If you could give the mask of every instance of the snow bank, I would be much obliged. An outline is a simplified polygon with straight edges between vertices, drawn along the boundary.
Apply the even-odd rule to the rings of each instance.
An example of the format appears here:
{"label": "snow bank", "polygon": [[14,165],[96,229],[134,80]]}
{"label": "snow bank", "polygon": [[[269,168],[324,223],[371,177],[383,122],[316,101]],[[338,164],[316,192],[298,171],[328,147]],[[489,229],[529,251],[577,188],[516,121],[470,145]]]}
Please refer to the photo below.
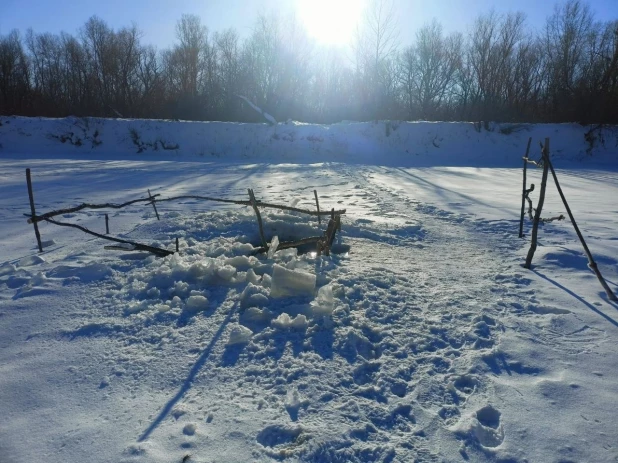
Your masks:
{"label": "snow bank", "polygon": [[565,161],[585,158],[594,153],[595,163],[613,159],[618,139],[615,129],[607,129],[590,145],[583,136],[590,128],[576,124],[490,124],[489,130],[471,122],[446,123],[379,121],[358,123],[346,122],[330,125],[283,123],[273,125],[236,123],[80,118],[71,117],[58,119],[13,117],[2,117],[0,129],[1,153],[5,156],[50,157],[70,157],[138,159],[244,162],[248,160],[299,163],[329,161],[405,166],[451,165],[498,166],[519,166],[529,136],[533,138],[533,158],[538,154],[538,142],[550,136],[553,157]]}

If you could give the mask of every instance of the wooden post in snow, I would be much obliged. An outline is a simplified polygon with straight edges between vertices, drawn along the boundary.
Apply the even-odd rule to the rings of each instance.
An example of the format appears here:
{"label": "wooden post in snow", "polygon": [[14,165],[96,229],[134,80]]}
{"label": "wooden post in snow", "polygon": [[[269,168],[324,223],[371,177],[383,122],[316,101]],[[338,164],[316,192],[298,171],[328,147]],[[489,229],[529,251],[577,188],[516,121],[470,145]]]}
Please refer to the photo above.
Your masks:
{"label": "wooden post in snow", "polygon": [[156,206],[155,202],[155,198],[151,195],[150,191],[148,188],[148,193],[149,197],[151,200],[154,210],[155,214],[156,214],[157,220],[161,220],[160,219]]}
{"label": "wooden post in snow", "polygon": [[321,254],[322,250],[326,256],[330,255],[330,250],[334,241],[337,232],[340,228],[340,215],[335,215],[333,214],[330,219],[327,228],[326,232],[324,233],[324,237],[322,241],[319,245],[319,250]]}
{"label": "wooden post in snow", "polygon": [[109,221],[108,214],[105,214],[105,222],[106,230],[106,234],[109,234]]}
{"label": "wooden post in snow", "polygon": [[538,227],[540,222],[545,196],[549,165],[549,147],[550,145],[549,138],[545,138],[545,144],[542,150],[543,170],[539,200],[534,218],[531,240],[531,244],[524,266],[526,269],[530,269],[532,260],[537,247]]}
{"label": "wooden post in snow", "polygon": [[317,192],[318,191],[314,189],[314,193],[317,209],[318,215],[318,219],[319,225],[321,225],[321,221],[320,210],[319,202]]}
{"label": "wooden post in snow", "polygon": [[33,220],[33,224],[39,252],[43,252],[40,234],[38,227],[37,221],[33,219],[37,216],[36,215],[34,201],[32,185],[30,168],[26,169],[27,186],[31,211],[31,216]]}
{"label": "wooden post in snow", "polygon": [[257,218],[262,246],[266,249],[268,249],[268,245],[265,238],[264,234],[262,221],[261,217],[254,194],[253,189],[248,189],[248,192],[251,203]]}
{"label": "wooden post in snow", "polygon": [[588,265],[594,272],[610,300],[614,301],[618,301],[616,296],[609,287],[601,274],[595,261],[594,260],[592,255],[577,224],[561,188],[556,174],[552,164],[547,156],[546,162],[550,169],[557,189],[578,237],[583,247],[589,261]]}
{"label": "wooden post in snow", "polygon": [[525,213],[526,194],[527,184],[526,182],[527,172],[528,157],[531,144],[532,140],[532,137],[530,137],[527,145],[526,152],[525,156],[523,160],[523,179],[522,200],[520,220],[519,234],[519,238],[523,238],[523,229]]}

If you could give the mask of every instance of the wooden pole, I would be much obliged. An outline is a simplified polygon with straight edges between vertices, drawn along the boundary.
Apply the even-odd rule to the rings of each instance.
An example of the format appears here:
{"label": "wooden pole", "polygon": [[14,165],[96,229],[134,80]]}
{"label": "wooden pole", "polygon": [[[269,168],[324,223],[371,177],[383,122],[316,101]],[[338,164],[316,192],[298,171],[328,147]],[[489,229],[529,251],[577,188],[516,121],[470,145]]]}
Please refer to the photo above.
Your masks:
{"label": "wooden pole", "polygon": [[75,207],[56,210],[46,213],[40,215],[35,218],[30,217],[27,219],[27,223],[32,223],[35,221],[41,221],[59,215],[67,214],[79,211],[85,209],[106,209],[104,208],[118,209],[126,207],[126,206],[140,202],[149,202],[153,199],[161,195],[156,194],[149,198],[142,198],[130,201],[120,204],[109,203],[101,204],[94,204],[84,203]]}
{"label": "wooden pole", "polygon": [[[309,237],[301,239],[296,241],[288,242],[280,242],[277,247],[277,251],[294,247],[298,247],[302,245],[316,243],[318,244],[324,240],[324,236],[317,236],[315,237]],[[254,250],[253,254],[257,254],[267,252],[268,249],[262,247]]]}
{"label": "wooden pole", "polygon": [[320,209],[319,202],[317,192],[318,191],[314,189],[314,194],[317,208],[318,216],[318,221],[321,226],[321,222]]}
{"label": "wooden pole", "polygon": [[105,214],[105,222],[106,230],[106,234],[109,234],[109,221],[108,214]]}
{"label": "wooden pole", "polygon": [[527,165],[528,161],[527,160],[532,140],[531,136],[528,141],[526,150],[526,154],[523,160],[523,180],[522,199],[520,221],[519,234],[519,238],[523,238],[524,234],[523,233],[523,229],[525,213],[526,194],[527,184],[526,180],[527,174]]}
{"label": "wooden pole", "polygon": [[140,250],[147,251],[162,257],[173,254],[174,252],[159,248],[142,244],[127,240],[124,240],[104,235],[90,230],[79,225],[60,222],[50,218],[45,218],[44,220],[55,225],[74,228],[78,229],[86,233],[103,239],[120,243],[129,244],[133,246],[135,250]]}
{"label": "wooden pole", "polygon": [[[232,200],[192,195],[186,195],[159,199],[160,194],[155,194],[148,198],[142,198],[130,201],[120,204],[109,203],[101,204],[94,204],[84,203],[75,207],[56,210],[39,215],[33,219],[29,214],[25,214],[28,218],[26,222],[30,224],[36,221],[41,221],[56,216],[76,212],[85,209],[102,209],[106,208],[119,209],[135,203],[142,202],[151,203],[153,198],[158,198],[156,202],[177,201],[187,199],[194,199],[250,206],[252,202],[245,200]],[[330,215],[330,211],[324,211],[318,212],[314,210],[303,209],[289,206],[260,202],[260,207],[267,208],[274,208],[282,210],[286,210],[315,216],[319,215],[321,216]],[[337,214],[345,214],[347,210],[344,209],[336,211]]]}
{"label": "wooden pole", "polygon": [[254,194],[253,189],[248,189],[248,192],[250,199],[251,204],[256,214],[257,219],[259,227],[259,231],[262,244],[263,247],[267,249],[268,247],[264,234],[262,221],[261,217]]}
{"label": "wooden pole", "polygon": [[[233,200],[216,198],[193,195],[185,195],[181,196],[167,198],[157,199],[157,202],[176,201],[183,199],[195,199],[241,205],[250,206],[252,202],[244,200]],[[289,206],[272,204],[260,201],[259,206],[263,208],[273,208],[306,214],[316,216],[323,216],[330,215],[330,211],[324,211],[318,212],[314,210],[303,209]],[[342,214],[346,214],[346,209],[338,210],[335,213]],[[159,195],[153,195],[154,197]]]}
{"label": "wooden pole", "polygon": [[524,266],[526,269],[530,269],[532,260],[537,247],[538,228],[540,221],[543,206],[545,197],[546,188],[549,166],[548,160],[549,158],[549,147],[550,145],[549,138],[546,138],[544,147],[542,151],[543,163],[543,170],[539,200],[534,218],[531,240],[531,244]]}
{"label": "wooden pole", "polygon": [[[31,173],[30,168],[27,168],[26,171],[27,185],[29,197],[31,212],[31,217],[34,219],[36,216],[31,178]],[[43,252],[43,248],[42,246],[40,234],[37,222],[33,219],[33,224],[39,252]]]}
{"label": "wooden pole", "polygon": [[592,255],[577,224],[561,188],[556,174],[552,164],[548,156],[547,163],[551,172],[557,189],[580,241],[588,258],[589,263],[589,267],[593,270],[606,293],[609,299],[613,301],[618,301],[616,296],[609,287],[601,274],[595,261],[594,260]]}
{"label": "wooden pole", "polygon": [[177,254],[179,251],[179,240],[177,236],[175,241],[176,249]]}
{"label": "wooden pole", "polygon": [[157,220],[161,220],[160,219],[156,206],[155,202],[155,198],[151,195],[150,191],[148,188],[148,192],[149,198],[150,198],[157,218]]}

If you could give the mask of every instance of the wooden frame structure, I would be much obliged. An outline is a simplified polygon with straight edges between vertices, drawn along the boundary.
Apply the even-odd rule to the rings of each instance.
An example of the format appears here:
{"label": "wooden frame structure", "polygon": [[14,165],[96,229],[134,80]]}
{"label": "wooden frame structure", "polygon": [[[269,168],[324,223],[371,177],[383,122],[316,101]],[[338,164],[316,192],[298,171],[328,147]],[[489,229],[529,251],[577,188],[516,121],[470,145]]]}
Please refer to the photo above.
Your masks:
{"label": "wooden frame structure", "polygon": [[532,260],[537,247],[539,223],[543,221],[559,220],[565,217],[561,216],[545,220],[541,219],[541,214],[544,203],[548,176],[550,170],[556,187],[567,212],[568,216],[581,243],[588,260],[588,266],[595,274],[607,295],[608,299],[612,301],[618,301],[618,299],[607,284],[600,271],[591,253],[579,228],[560,185],[550,157],[550,139],[546,138],[545,143],[541,145],[541,150],[542,156],[539,162],[528,159],[529,149],[532,140],[529,139],[525,157],[523,159],[524,163],[523,172],[524,183],[523,187],[522,206],[520,222],[520,237],[523,237],[523,229],[524,205],[528,195],[533,190],[534,184],[530,189],[526,190],[526,168],[528,163],[532,164],[543,169],[539,199],[537,207],[534,215],[532,232],[531,237],[531,243],[524,266],[527,270],[531,268]]}
{"label": "wooden frame structure", "polygon": [[38,223],[43,221],[60,226],[74,228],[91,235],[119,244],[105,247],[111,249],[129,251],[136,250],[150,252],[161,257],[173,254],[179,250],[178,239],[176,239],[176,250],[172,251],[143,244],[132,241],[109,236],[109,216],[105,214],[106,235],[98,233],[79,225],[59,221],[53,218],[59,215],[72,213],[87,209],[120,209],[137,203],[152,204],[157,220],[161,220],[155,203],[193,199],[248,206],[252,207],[256,215],[261,243],[261,247],[257,249],[256,253],[268,252],[270,246],[266,240],[261,216],[259,208],[272,208],[305,214],[318,217],[319,224],[321,224],[321,216],[330,216],[329,224],[321,236],[308,237],[295,241],[279,243],[275,249],[285,249],[315,243],[317,255],[329,254],[337,231],[341,231],[341,215],[347,213],[345,209],[340,210],[320,211],[317,191],[314,190],[317,211],[288,206],[262,202],[257,200],[252,189],[248,189],[249,200],[234,200],[195,195],[185,195],[166,198],[160,198],[160,194],[152,194],[148,188],[148,197],[140,198],[122,203],[104,203],[100,204],[84,203],[77,206],[55,210],[37,215],[35,209],[30,169],[26,169],[26,173],[30,203],[32,213],[23,215],[28,217],[27,222],[33,224],[39,252],[43,252]]}

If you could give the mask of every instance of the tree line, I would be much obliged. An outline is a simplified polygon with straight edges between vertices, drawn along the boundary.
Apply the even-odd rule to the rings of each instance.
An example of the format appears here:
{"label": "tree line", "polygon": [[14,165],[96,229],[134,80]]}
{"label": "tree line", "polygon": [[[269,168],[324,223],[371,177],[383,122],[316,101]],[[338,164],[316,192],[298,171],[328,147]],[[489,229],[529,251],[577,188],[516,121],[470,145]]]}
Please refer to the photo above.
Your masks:
{"label": "tree line", "polygon": [[436,19],[416,31],[414,42],[406,46],[398,41],[397,13],[390,0],[373,0],[358,28],[349,52],[316,45],[307,35],[298,20],[273,15],[259,15],[250,35],[242,39],[234,29],[210,32],[197,15],[183,15],[176,25],[176,43],[163,51],[142,42],[140,30],[135,24],[115,30],[97,16],[91,17],[75,35],[11,31],[0,38],[0,114],[57,117],[71,115],[82,116],[237,121],[261,120],[238,95],[244,96],[278,119],[328,123],[344,120],[372,120],[376,119],[618,123],[618,20],[597,21],[588,4],[580,0],[570,0],[557,4],[540,31],[532,31],[521,11],[501,15],[492,11],[478,16],[465,32],[446,33]]}

